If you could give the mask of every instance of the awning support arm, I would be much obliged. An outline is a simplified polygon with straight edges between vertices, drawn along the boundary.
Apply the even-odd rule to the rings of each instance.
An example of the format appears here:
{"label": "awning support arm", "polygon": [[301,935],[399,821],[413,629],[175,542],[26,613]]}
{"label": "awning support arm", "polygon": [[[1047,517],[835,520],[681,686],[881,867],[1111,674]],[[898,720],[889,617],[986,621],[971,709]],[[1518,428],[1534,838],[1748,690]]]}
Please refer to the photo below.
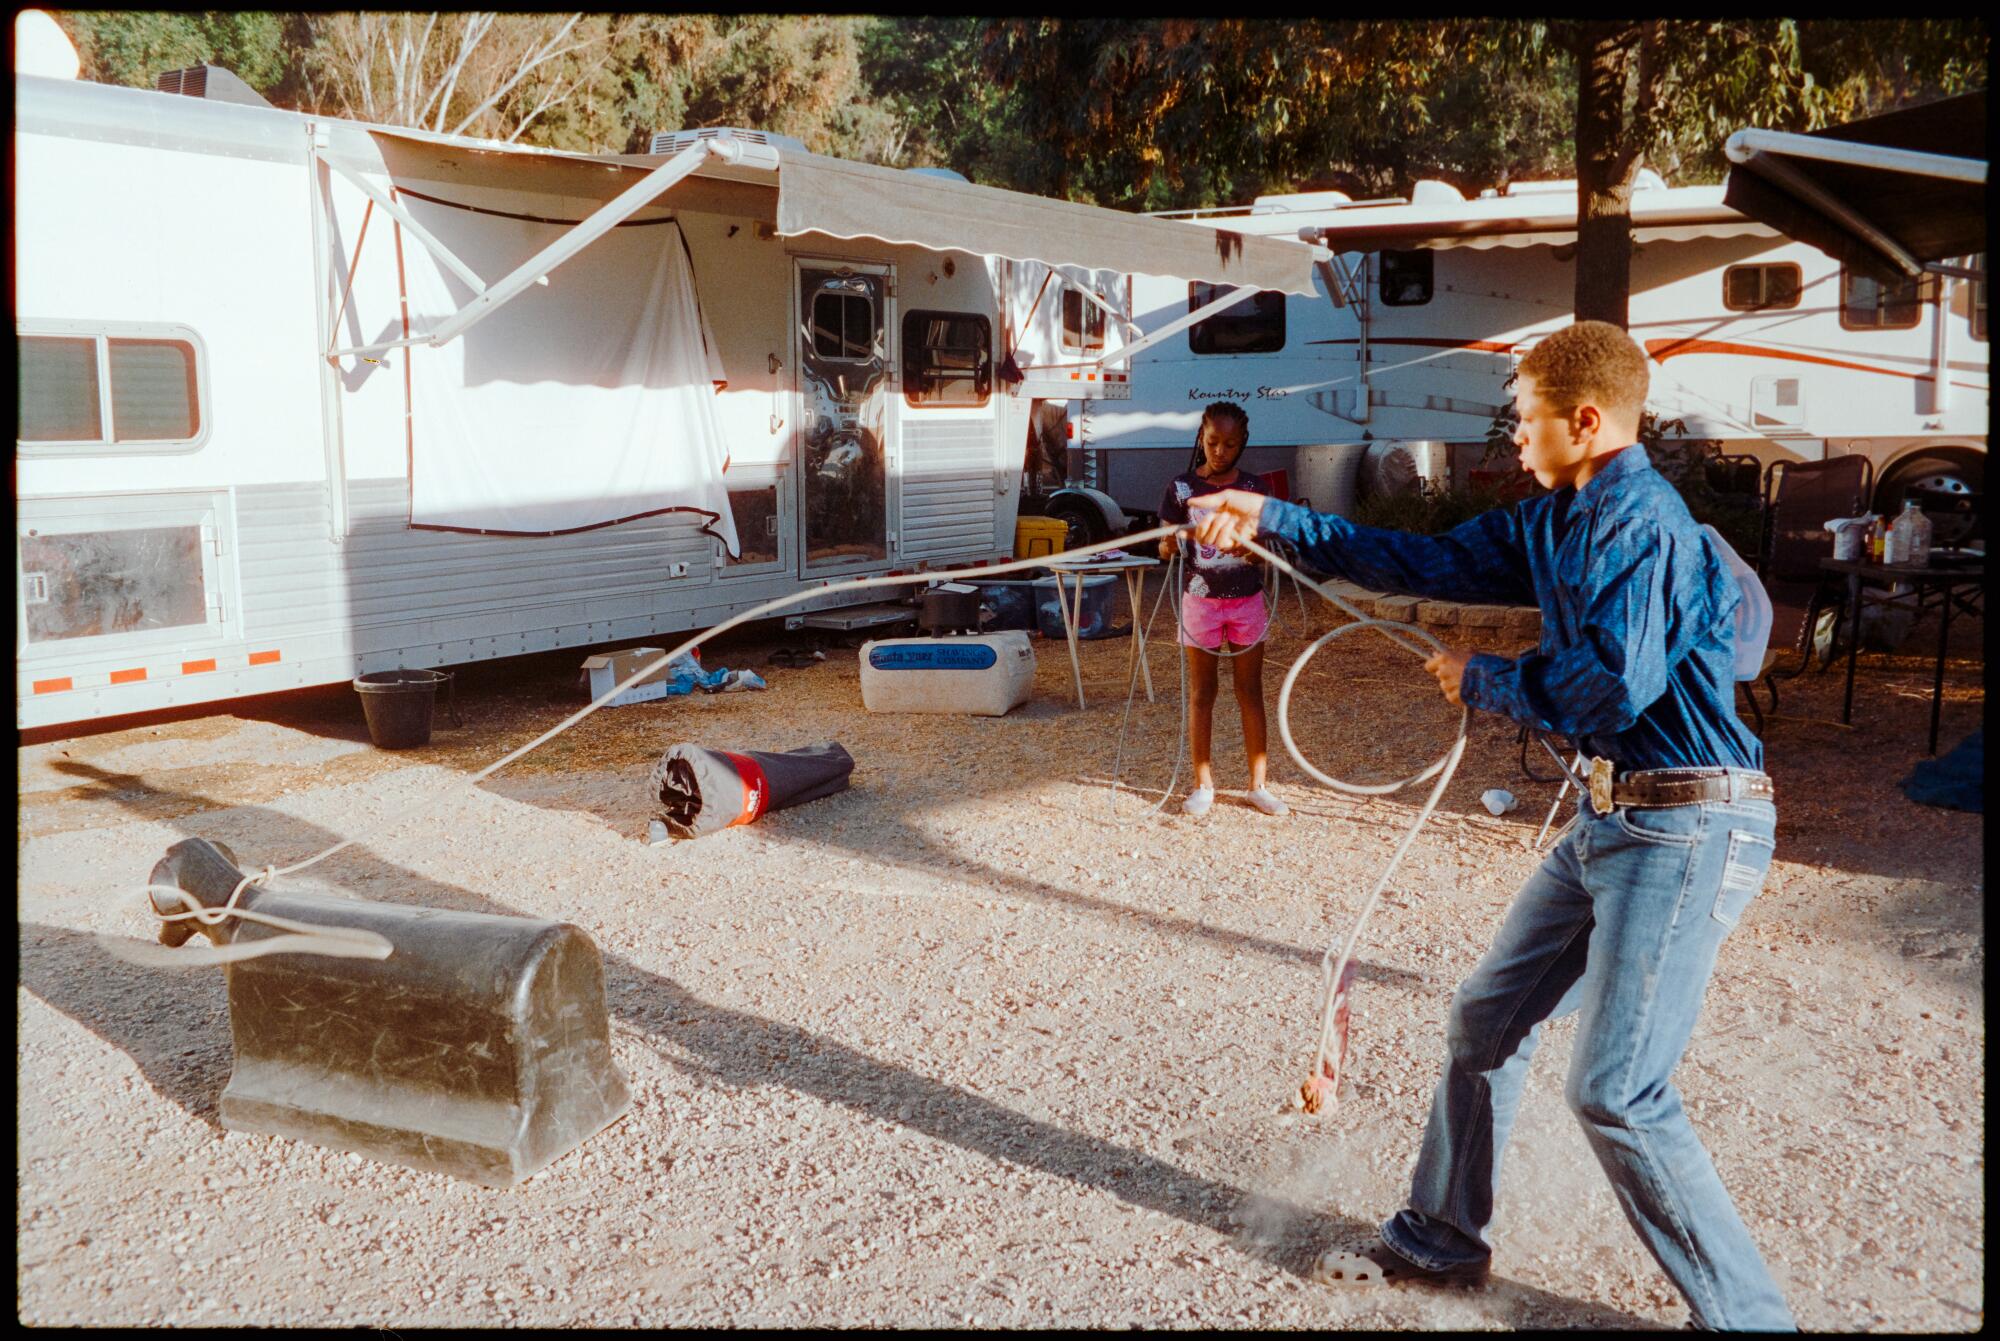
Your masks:
{"label": "awning support arm", "polygon": [[1769,179],[1788,193],[1809,204],[1865,241],[1911,279],[1921,277],[1923,265],[1891,237],[1834,197],[1782,159],[1756,150],[1750,150],[1739,162],[1747,169]]}
{"label": "awning support arm", "polygon": [[468,284],[476,294],[483,294],[488,287],[477,274],[416,220],[407,209],[395,201],[389,193],[382,190],[359,173],[352,171],[326,154],[315,151],[315,156],[353,185],[386,211],[414,236],[427,250]]}
{"label": "awning support arm", "polygon": [[[419,343],[443,346],[532,286],[545,281],[548,274],[698,169],[710,155],[729,163],[774,172],[779,168],[778,152],[768,146],[744,144],[729,136],[697,142],[646,174],[632,186],[569,229],[561,237],[489,287],[482,287],[473,300],[442,322],[429,334],[335,351],[330,357],[362,355]],[[440,247],[426,243],[444,261],[450,255]],[[399,220],[408,223],[407,216],[398,211]]]}
{"label": "awning support arm", "polygon": [[1758,129],[1745,129],[1733,133],[1725,143],[1725,155],[1732,161],[1749,166],[1754,157],[1772,154],[1939,178],[1974,184],[1985,184],[1989,174],[1986,160],[1937,154],[1823,137]]}
{"label": "awning support arm", "polygon": [[1096,362],[1096,366],[1101,367],[1128,359],[1137,353],[1153,346],[1189,327],[1241,302],[1261,291],[1253,286],[1239,286],[1134,342],[1108,353]]}
{"label": "awning support arm", "polygon": [[[521,293],[699,168],[711,154],[724,161],[777,170],[777,155],[766,146],[745,146],[732,139],[719,138],[696,142],[650,172],[478,296],[435,329],[430,338],[431,345],[444,345]],[[763,149],[765,162],[752,163],[746,150]]]}

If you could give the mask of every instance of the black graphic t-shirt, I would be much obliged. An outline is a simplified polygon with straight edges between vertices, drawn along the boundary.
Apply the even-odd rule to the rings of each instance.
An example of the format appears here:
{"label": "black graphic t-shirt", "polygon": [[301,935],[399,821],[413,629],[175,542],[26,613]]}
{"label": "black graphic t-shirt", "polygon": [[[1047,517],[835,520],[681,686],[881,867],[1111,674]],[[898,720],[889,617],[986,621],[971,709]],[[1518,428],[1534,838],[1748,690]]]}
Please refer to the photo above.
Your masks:
{"label": "black graphic t-shirt", "polygon": [[[1265,577],[1259,565],[1244,554],[1225,554],[1209,545],[1195,544],[1192,561],[1185,566],[1185,593],[1219,600],[1262,594]],[[1209,514],[1208,508],[1189,509],[1188,500],[1228,489],[1270,495],[1263,477],[1239,469],[1235,479],[1223,486],[1190,471],[1177,476],[1171,481],[1158,513],[1163,521],[1178,524],[1197,522]]]}

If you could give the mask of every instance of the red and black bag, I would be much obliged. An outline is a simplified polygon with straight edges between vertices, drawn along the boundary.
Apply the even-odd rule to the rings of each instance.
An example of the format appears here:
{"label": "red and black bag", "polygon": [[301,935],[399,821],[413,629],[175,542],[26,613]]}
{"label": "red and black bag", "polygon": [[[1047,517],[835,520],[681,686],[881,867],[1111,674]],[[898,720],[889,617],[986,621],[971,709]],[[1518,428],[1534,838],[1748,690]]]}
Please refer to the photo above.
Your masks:
{"label": "red and black bag", "polygon": [[785,752],[735,752],[682,743],[669,748],[652,770],[651,783],[667,831],[675,838],[692,838],[724,828],[752,823],[764,814],[829,796],[848,787],[854,760],[838,743],[830,741]]}

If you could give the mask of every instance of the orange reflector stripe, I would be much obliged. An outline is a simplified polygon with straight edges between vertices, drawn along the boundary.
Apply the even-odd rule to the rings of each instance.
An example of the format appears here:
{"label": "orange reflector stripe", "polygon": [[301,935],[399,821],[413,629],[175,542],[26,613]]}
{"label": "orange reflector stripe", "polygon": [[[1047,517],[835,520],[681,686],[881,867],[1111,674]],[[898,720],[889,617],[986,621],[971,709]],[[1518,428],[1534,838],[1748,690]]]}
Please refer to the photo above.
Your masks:
{"label": "orange reflector stripe", "polygon": [[68,691],[72,689],[72,680],[68,677],[34,681],[32,685],[33,692],[37,694]]}
{"label": "orange reflector stripe", "polygon": [[217,662],[211,658],[204,660],[183,662],[181,668],[183,674],[190,674],[212,672],[217,669]]}
{"label": "orange reflector stripe", "polygon": [[280,652],[276,650],[256,652],[249,654],[248,661],[249,665],[255,665],[275,663],[280,661]]}
{"label": "orange reflector stripe", "polygon": [[143,681],[148,677],[145,668],[135,668],[111,672],[109,677],[110,683],[115,684]]}

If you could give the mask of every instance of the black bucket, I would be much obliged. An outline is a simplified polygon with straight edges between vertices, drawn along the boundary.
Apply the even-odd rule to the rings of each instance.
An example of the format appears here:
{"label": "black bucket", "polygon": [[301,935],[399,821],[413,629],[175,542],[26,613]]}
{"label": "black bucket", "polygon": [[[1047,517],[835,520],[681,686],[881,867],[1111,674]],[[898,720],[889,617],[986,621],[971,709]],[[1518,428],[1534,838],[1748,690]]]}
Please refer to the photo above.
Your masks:
{"label": "black bucket", "polygon": [[436,690],[451,681],[450,673],[419,669],[399,669],[362,675],[353,681],[353,687],[360,696],[371,741],[379,749],[402,749],[423,746],[430,740]]}

